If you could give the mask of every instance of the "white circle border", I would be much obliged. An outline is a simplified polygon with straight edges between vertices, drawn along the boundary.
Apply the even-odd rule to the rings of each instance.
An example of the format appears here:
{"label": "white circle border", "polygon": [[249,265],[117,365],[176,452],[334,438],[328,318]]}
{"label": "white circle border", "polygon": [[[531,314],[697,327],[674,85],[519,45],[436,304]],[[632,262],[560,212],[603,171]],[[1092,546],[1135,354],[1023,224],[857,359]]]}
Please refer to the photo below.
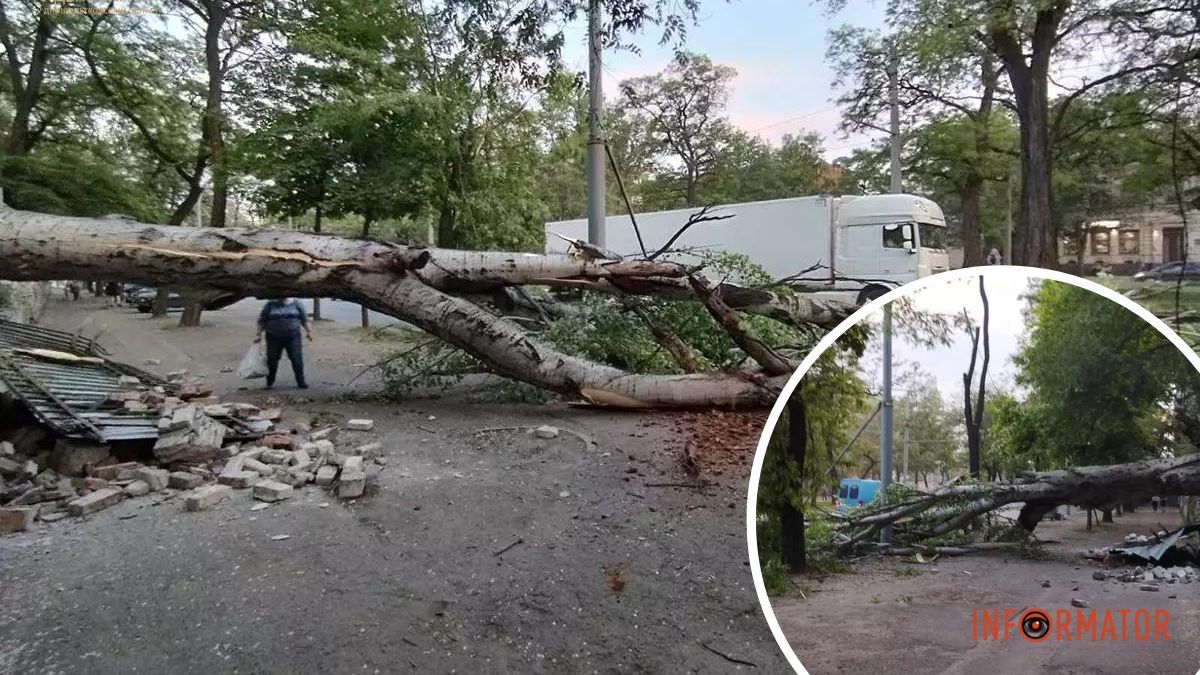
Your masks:
{"label": "white circle border", "polygon": [[746,525],[750,564],[753,581],[760,605],[774,637],[788,662],[799,675],[809,675],[787,640],[776,618],[763,582],[757,546],[756,505],[764,455],[771,436],[788,400],[814,362],[843,334],[869,315],[896,299],[926,288],[955,280],[979,276],[1036,278],[1067,283],[1096,293],[1120,305],[1155,328],[1180,351],[1196,370],[1200,373],[1200,357],[1167,324],[1141,305],[1113,290],[1097,283],[1068,273],[1042,268],[1004,265],[966,268],[938,273],[898,287],[861,307],[822,338],[801,363],[783,388],[768,417],[754,457],[747,497]]}

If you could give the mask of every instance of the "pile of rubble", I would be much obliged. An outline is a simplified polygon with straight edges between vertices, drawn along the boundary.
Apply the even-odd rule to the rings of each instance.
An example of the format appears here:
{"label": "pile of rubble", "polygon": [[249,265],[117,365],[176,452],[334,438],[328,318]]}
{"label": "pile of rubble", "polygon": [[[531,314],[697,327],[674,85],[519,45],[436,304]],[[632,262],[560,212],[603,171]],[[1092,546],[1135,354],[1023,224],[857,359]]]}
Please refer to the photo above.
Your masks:
{"label": "pile of rubble", "polygon": [[1107,573],[1103,571],[1097,571],[1093,575],[1096,580],[1110,580],[1156,586],[1167,584],[1200,582],[1200,573],[1193,566],[1177,566],[1166,568],[1159,566],[1137,566],[1137,567],[1119,572]]}
{"label": "pile of rubble", "polygon": [[[339,448],[335,443],[339,429],[331,427],[313,430],[301,422],[285,429],[278,426],[282,411],[241,403],[224,403],[201,383],[186,380],[186,371],[168,374],[169,386],[144,387],[134,376],[121,378],[122,390],[110,394],[105,406],[123,408],[136,415],[157,412],[159,436],[153,448],[155,466],[116,460],[104,444],[59,443],[64,448],[31,457],[17,452],[12,443],[0,441],[0,533],[25,530],[36,520],[51,522],[70,516],[84,516],[109,507],[126,498],[135,498],[151,493],[183,491],[185,508],[192,511],[204,509],[228,497],[234,490],[248,489],[255,499],[271,502],[288,498],[295,490],[311,483],[334,490],[342,500],[362,496],[367,478],[363,460],[378,453],[382,445],[375,443]],[[371,420],[349,420],[345,429],[355,432],[372,430]]]}

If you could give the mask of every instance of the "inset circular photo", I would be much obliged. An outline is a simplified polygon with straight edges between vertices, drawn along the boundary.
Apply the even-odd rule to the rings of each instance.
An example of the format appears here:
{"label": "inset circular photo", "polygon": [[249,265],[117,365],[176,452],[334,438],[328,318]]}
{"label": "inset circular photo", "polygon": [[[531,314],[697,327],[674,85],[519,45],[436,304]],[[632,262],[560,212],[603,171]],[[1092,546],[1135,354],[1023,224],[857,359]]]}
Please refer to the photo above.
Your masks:
{"label": "inset circular photo", "polygon": [[754,581],[765,616],[784,654],[798,673],[1145,673],[1193,675],[1200,665],[1200,358],[1167,324],[1128,298],[1110,289],[1068,274],[1033,268],[995,266],[942,273],[895,290],[863,307],[821,341],[792,377],[770,415],[753,464],[746,525]]}

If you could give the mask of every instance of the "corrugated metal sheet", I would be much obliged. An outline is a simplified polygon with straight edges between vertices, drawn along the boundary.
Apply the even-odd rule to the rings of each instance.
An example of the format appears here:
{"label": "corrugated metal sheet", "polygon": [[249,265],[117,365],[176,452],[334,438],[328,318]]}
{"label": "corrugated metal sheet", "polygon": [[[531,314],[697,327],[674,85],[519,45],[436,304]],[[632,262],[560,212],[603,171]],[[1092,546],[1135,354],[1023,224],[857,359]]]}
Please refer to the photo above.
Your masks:
{"label": "corrugated metal sheet", "polygon": [[[137,412],[102,407],[110,392],[120,391],[119,375],[133,375],[148,385],[163,384],[163,380],[155,375],[106,359],[101,347],[94,342],[60,331],[0,320],[0,389],[7,391],[25,404],[37,418],[57,433],[67,437],[103,441],[157,438],[157,415],[155,411]],[[67,362],[43,358],[27,353],[24,349],[43,349],[100,358],[102,362]]]}
{"label": "corrugated metal sheet", "polygon": [[65,352],[77,355],[105,356],[109,353],[93,339],[85,338],[79,335],[39,326],[0,319],[0,348],[39,348]]}

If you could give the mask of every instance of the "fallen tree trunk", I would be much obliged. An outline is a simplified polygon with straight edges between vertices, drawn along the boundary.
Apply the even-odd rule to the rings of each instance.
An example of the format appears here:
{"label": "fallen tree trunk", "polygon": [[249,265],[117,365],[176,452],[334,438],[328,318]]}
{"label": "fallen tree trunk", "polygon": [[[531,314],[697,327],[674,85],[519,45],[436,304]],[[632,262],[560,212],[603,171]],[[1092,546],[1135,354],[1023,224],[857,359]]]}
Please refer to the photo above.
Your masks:
{"label": "fallen tree trunk", "polygon": [[[496,373],[596,403],[626,407],[762,407],[772,404],[788,376],[755,372],[676,375],[648,375],[631,373],[568,355],[526,334],[520,327],[448,292],[480,291],[505,285],[548,284],[559,281],[592,283],[597,291],[627,280],[686,297],[691,291],[684,269],[676,264],[644,261],[590,262],[564,256],[424,250],[374,241],[354,240],[289,231],[208,229],[150,225],[121,220],[62,217],[1,208],[0,217],[0,278],[15,280],[61,279],[67,269],[74,278],[119,278],[153,284],[222,290],[247,295],[291,295],[305,297],[334,297],[358,303],[408,322],[474,355]],[[835,315],[813,304],[813,323],[829,323]]]}
{"label": "fallen tree trunk", "polygon": [[907,499],[870,509],[846,519],[834,529],[834,544],[845,550],[876,540],[880,529],[891,524],[894,529],[894,541],[900,544],[911,544],[965,528],[981,516],[1008,504],[1024,503],[1016,523],[1031,533],[1046,514],[1059,505],[1068,504],[1089,508],[1106,507],[1121,500],[1147,498],[1153,495],[1200,495],[1200,453],[1169,459],[1149,459],[1127,464],[1080,467],[1029,474],[1007,483],[971,483],[952,485],[927,493],[917,493]]}

